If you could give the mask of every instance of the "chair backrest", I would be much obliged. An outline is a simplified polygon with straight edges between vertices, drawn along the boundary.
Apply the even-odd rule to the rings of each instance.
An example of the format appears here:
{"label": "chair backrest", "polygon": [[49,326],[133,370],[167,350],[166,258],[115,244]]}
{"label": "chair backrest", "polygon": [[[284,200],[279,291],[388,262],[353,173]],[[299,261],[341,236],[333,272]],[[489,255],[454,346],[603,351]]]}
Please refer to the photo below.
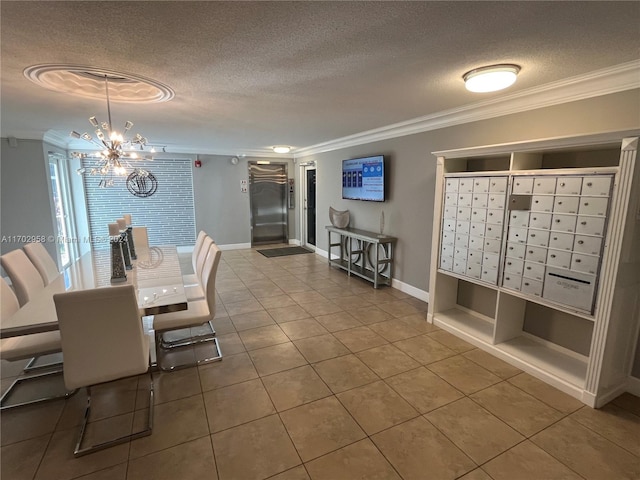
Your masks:
{"label": "chair backrest", "polygon": [[4,278],[0,278],[0,294],[1,292],[0,301],[0,319],[4,319],[9,317],[15,313],[20,307],[17,299],[15,294]]}
{"label": "chair backrest", "polygon": [[215,243],[211,243],[206,256],[201,276],[199,277],[210,312],[213,315],[215,311],[215,301],[216,295],[215,286],[217,271],[221,256],[221,250]]}
{"label": "chair backrest", "polygon": [[202,248],[203,243],[205,239],[208,235],[202,229],[198,234],[194,247],[192,255],[192,263],[194,271],[196,273],[197,265],[197,259],[200,252]]}
{"label": "chair backrest", "polygon": [[83,387],[147,372],[149,364],[149,341],[144,332],[133,285],[118,286],[67,292],[53,295],[59,324],[64,362],[64,377],[66,388],[71,389]]}
{"label": "chair backrest", "polygon": [[146,249],[148,249],[149,245],[147,227],[132,227],[132,233],[134,244],[136,251]]}
{"label": "chair backrest", "polygon": [[202,244],[197,260],[194,270],[194,272],[199,280],[204,289],[204,286],[201,281],[203,267],[204,267],[206,257],[208,253],[210,246],[214,243],[210,236],[206,236]]}
{"label": "chair backrest", "polygon": [[7,253],[0,258],[2,266],[11,280],[17,299],[21,307],[25,304],[36,294],[44,288],[44,282],[40,274],[23,250],[19,249]]}
{"label": "chair backrest", "polygon": [[40,274],[45,285],[49,285],[60,273],[56,263],[49,253],[45,248],[42,243],[36,242],[38,243],[31,243],[24,245],[24,249],[28,257]]}

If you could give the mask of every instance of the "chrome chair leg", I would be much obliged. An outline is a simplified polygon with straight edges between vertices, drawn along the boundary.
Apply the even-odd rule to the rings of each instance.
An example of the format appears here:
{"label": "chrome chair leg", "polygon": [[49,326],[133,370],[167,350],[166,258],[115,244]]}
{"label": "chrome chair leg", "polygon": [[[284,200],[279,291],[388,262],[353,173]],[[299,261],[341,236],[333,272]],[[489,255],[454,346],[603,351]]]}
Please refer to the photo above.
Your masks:
{"label": "chrome chair leg", "polygon": [[[162,348],[167,349],[175,348],[202,343],[213,341],[216,333],[211,320],[199,327],[193,327],[163,332],[160,337]],[[208,330],[205,332],[194,334],[194,329],[204,328]],[[176,338],[173,339],[167,338],[172,336]],[[188,334],[183,332],[188,331]]]}
{"label": "chrome chair leg", "polygon": [[79,457],[136,439],[151,435],[153,427],[154,399],[154,386],[151,368],[148,373],[150,382],[149,393],[149,413],[146,427],[141,431],[126,435],[94,445],[88,446],[83,448],[82,444],[86,430],[90,414],[91,402],[91,387],[86,387],[87,393],[87,403],[83,420],[77,442],[74,451],[74,457]]}
{"label": "chrome chair leg", "polygon": [[[160,370],[169,372],[176,370],[205,364],[222,360],[222,354],[217,337],[212,337],[205,341],[188,343],[180,347],[163,348],[162,342],[162,332],[156,332],[155,336],[156,344],[156,363],[155,367]],[[202,359],[196,359],[195,346],[206,342],[213,342],[214,354]],[[172,354],[177,355],[187,350],[191,350],[193,354],[193,360],[185,363],[169,363],[167,359]]]}
{"label": "chrome chair leg", "polygon": [[[42,370],[56,367],[60,367],[63,365],[63,361],[59,360],[40,365],[36,365],[36,363],[39,359],[49,355],[42,355],[40,356],[36,356],[31,358],[23,370],[24,372],[28,372]],[[60,351],[58,354],[48,354],[51,355],[59,355]]]}
{"label": "chrome chair leg", "polygon": [[13,404],[6,404],[6,403],[17,388],[22,384],[31,381],[54,375],[62,375],[62,368],[60,367],[55,370],[31,375],[22,376],[17,378],[0,398],[0,411],[2,411],[13,408],[45,402],[60,399],[67,399],[74,395],[78,390],[66,391],[62,394],[56,395],[49,395]]}

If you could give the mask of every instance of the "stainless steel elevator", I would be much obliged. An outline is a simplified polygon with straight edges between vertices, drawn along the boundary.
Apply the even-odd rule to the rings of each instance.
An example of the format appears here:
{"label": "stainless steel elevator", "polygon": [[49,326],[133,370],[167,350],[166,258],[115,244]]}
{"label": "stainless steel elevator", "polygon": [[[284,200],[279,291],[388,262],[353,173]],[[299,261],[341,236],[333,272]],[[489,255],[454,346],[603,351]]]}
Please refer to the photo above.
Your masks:
{"label": "stainless steel elevator", "polygon": [[251,239],[252,245],[275,243],[288,243],[287,179],[288,181],[287,165],[274,163],[266,164],[261,164],[254,162],[249,162],[249,184],[251,228]]}

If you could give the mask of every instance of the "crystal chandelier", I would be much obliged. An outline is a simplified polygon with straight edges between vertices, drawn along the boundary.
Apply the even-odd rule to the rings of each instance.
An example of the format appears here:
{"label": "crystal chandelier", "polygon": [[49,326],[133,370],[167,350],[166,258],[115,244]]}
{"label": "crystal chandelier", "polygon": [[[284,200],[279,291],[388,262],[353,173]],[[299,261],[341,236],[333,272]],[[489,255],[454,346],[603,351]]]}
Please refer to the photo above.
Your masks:
{"label": "crystal chandelier", "polygon": [[[155,152],[155,147],[149,145],[147,139],[138,133],[131,139],[126,139],[127,134],[133,125],[130,121],[125,122],[123,134],[113,129],[110,106],[109,89],[109,76],[104,74],[107,105],[108,122],[99,122],[95,116],[90,117],[89,121],[95,129],[96,139],[86,132],[81,134],[73,130],[70,134],[73,138],[82,139],[100,149],[95,153],[72,152],[72,156],[81,160],[87,158],[96,160],[95,166],[87,168],[83,166],[77,170],[78,175],[87,174],[93,176],[102,176],[98,187],[105,188],[114,186],[114,176],[127,176],[129,171],[143,177],[148,176],[149,172],[141,168],[133,168],[128,160],[153,160],[153,157],[145,152],[145,147],[151,147],[150,152]],[[141,151],[140,155],[136,150]]]}

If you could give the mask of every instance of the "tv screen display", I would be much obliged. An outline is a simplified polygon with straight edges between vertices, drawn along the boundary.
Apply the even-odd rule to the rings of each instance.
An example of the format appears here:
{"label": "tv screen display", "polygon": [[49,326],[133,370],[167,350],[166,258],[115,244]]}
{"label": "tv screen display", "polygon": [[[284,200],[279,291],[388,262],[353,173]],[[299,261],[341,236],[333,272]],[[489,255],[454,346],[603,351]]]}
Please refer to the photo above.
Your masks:
{"label": "tv screen display", "polygon": [[385,164],[383,155],[362,158],[343,160],[342,167],[342,198],[347,199],[373,201],[381,202],[385,201]]}

